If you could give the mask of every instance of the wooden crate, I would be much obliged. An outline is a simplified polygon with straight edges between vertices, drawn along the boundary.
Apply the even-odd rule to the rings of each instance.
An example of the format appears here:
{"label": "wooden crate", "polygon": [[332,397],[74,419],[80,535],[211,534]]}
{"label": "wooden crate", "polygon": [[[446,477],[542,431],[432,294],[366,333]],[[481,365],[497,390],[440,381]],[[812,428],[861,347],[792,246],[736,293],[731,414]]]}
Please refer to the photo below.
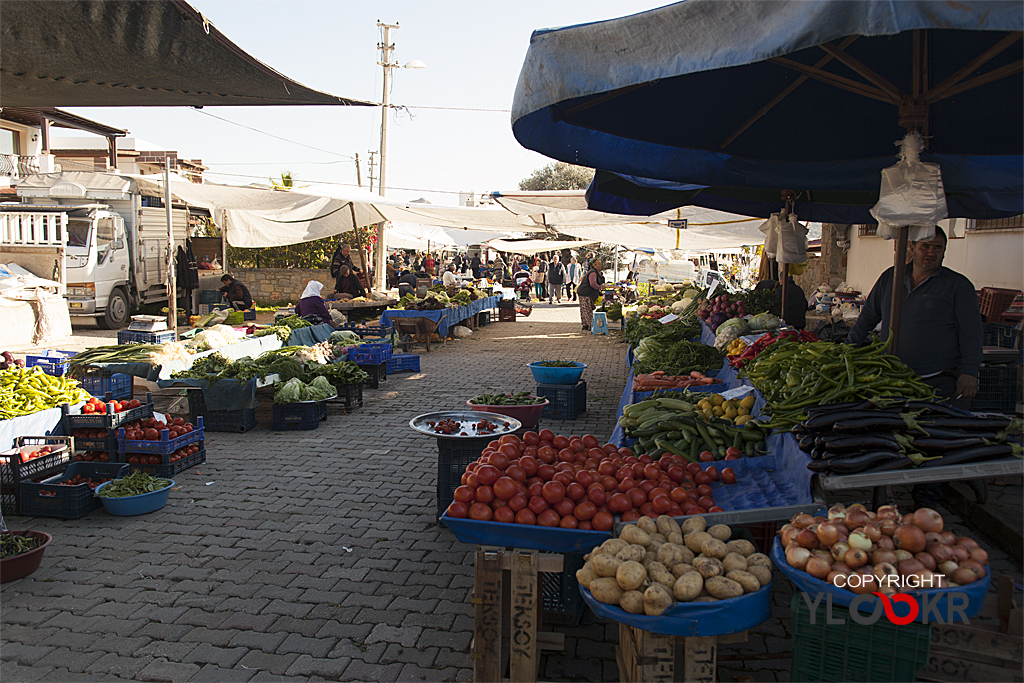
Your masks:
{"label": "wooden crate", "polygon": [[474,640],[471,648],[475,681],[482,683],[499,681],[536,682],[540,650],[563,650],[564,634],[542,632],[542,601],[540,572],[562,572],[563,556],[559,554],[541,554],[534,550],[507,550],[495,547],[478,547],[475,558],[475,580],[472,601],[474,608]]}
{"label": "wooden crate", "polygon": [[649,632],[624,624],[619,625],[619,640],[616,653],[620,681],[642,683],[670,683],[674,681],[685,681],[689,683],[712,683],[716,680],[717,654],[718,644],[746,642],[747,632],[723,636],[693,637],[672,636]]}
{"label": "wooden crate", "polygon": [[[1024,682],[1024,613],[1013,601],[1013,586],[1010,577],[1003,575],[998,580],[998,596],[987,596],[985,608],[968,624],[932,624],[928,664],[918,672],[918,680],[958,683],[983,682]],[[994,618],[986,624],[985,617]]]}

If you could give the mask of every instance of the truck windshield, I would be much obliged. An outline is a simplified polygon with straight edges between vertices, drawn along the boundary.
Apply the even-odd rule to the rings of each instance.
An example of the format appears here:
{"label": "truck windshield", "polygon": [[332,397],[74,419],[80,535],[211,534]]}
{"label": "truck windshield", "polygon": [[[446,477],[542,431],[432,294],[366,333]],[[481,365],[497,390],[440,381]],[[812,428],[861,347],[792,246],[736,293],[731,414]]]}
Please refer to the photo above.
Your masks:
{"label": "truck windshield", "polygon": [[68,246],[83,247],[88,248],[90,243],[89,234],[91,225],[91,221],[71,218],[68,223]]}

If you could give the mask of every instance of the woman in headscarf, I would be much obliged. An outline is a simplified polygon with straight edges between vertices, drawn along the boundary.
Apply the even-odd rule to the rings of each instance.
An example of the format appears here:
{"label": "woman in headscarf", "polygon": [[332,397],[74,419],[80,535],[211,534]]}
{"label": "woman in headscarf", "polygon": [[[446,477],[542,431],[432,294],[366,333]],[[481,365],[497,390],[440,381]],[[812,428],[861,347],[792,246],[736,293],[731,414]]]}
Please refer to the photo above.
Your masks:
{"label": "woman in headscarf", "polygon": [[321,295],[324,284],[318,281],[310,280],[307,284],[295,309],[296,315],[302,318],[306,318],[312,321],[314,319],[319,323],[331,323],[332,319]]}
{"label": "woman in headscarf", "polygon": [[588,271],[577,288],[577,293],[579,297],[582,331],[590,331],[596,300],[601,296],[601,288],[604,283],[604,278],[601,271],[602,263],[598,257],[591,261]]}

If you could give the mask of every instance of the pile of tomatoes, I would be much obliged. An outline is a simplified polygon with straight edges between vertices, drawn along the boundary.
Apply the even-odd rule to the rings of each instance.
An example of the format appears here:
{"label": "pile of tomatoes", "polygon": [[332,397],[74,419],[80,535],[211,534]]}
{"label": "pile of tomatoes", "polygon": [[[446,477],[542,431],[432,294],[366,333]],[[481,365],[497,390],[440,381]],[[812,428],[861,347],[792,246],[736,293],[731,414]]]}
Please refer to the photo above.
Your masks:
{"label": "pile of tomatoes", "polygon": [[[127,462],[131,464],[143,464],[158,465],[163,464],[163,456],[141,453],[137,454],[132,454],[127,457]],[[168,464],[177,462],[200,451],[200,446],[197,442],[183,447],[173,452],[169,457]]]}
{"label": "pile of tomatoes", "polygon": [[736,477],[732,469],[702,468],[675,455],[665,455],[656,461],[646,454],[634,455],[630,449],[608,444],[601,446],[595,436],[556,436],[549,430],[525,432],[521,441],[516,435],[505,435],[489,443],[477,461],[469,464],[447,510],[448,517],[573,529],[611,531],[617,513],[622,521],[634,521],[643,516],[655,518],[662,514],[681,516],[725,511],[713,501],[711,483],[720,480],[725,484],[735,483]]}
{"label": "pile of tomatoes", "polygon": [[97,397],[93,397],[81,407],[81,414],[107,414],[109,405],[110,412],[117,413],[142,406],[142,402],[137,399],[133,399],[120,401],[111,401],[107,403]]}
{"label": "pile of tomatoes", "polygon": [[109,462],[110,458],[109,454],[104,451],[89,451],[89,452],[74,454],[74,462]]}
{"label": "pile of tomatoes", "polygon": [[109,477],[103,478],[102,477],[95,480],[91,478],[78,475],[76,475],[64,481],[57,482],[58,485],[67,486],[77,486],[83,484],[88,485],[90,489],[95,490],[96,487],[111,480]]}
{"label": "pile of tomatoes", "polygon": [[[35,450],[27,452],[22,452],[18,454],[20,463],[26,463],[30,461],[47,455],[55,450],[50,446],[44,446]],[[9,456],[3,458],[4,462],[9,462]]]}
{"label": "pile of tomatoes", "polygon": [[174,439],[193,431],[193,425],[182,418],[173,418],[170,423],[151,417],[144,420],[138,420],[124,426],[125,433],[124,438],[132,440],[161,441],[161,431],[166,429],[169,433],[169,439]]}

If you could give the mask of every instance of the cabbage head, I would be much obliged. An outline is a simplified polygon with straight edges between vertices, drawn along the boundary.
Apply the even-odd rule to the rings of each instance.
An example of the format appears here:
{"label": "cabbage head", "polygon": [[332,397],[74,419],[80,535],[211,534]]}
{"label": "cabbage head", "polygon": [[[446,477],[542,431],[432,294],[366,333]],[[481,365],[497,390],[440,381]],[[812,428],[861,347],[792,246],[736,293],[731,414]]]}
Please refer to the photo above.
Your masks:
{"label": "cabbage head", "polygon": [[297,378],[293,378],[282,384],[280,383],[275,383],[274,399],[274,403],[283,404],[298,402],[304,400],[303,397],[305,386],[302,381]]}

